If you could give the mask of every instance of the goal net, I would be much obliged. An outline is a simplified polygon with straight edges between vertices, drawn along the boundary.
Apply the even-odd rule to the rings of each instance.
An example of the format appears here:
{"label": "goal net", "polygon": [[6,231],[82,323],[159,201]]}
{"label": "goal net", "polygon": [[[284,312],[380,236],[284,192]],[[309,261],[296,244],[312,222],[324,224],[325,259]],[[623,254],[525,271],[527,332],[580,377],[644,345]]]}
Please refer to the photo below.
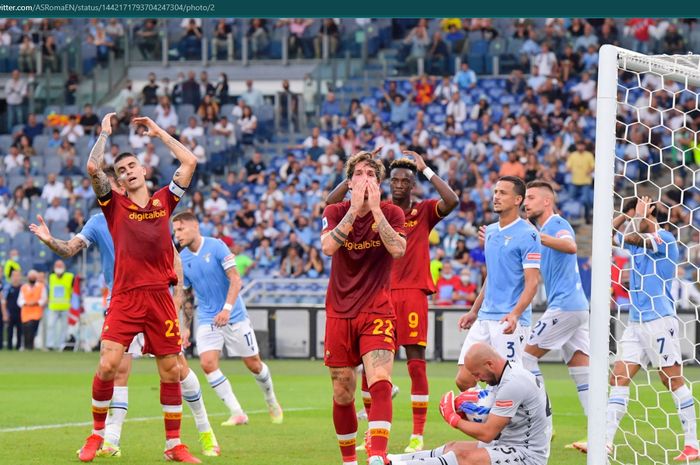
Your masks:
{"label": "goal net", "polygon": [[[700,120],[700,57],[692,55],[674,56],[647,56],[605,44],[601,49],[598,80],[592,274],[590,412],[588,422],[588,464],[616,464],[671,464],[693,437],[695,412],[700,391],[700,371],[697,366],[700,347],[697,343],[700,317],[697,296],[700,260],[698,237],[700,230],[700,138],[697,133]],[[611,388],[609,378],[621,358],[641,364],[641,369],[634,376],[634,366],[625,365],[624,376],[616,378],[633,377],[628,390]],[[659,213],[657,227],[629,208],[630,202],[647,196],[651,199]],[[661,383],[658,367],[671,364],[676,357],[679,376],[670,380],[671,390]],[[630,217],[615,231],[613,218],[625,213]],[[615,416],[623,418],[615,428]],[[659,233],[666,228],[672,236]],[[686,386],[689,391],[677,390],[679,386]],[[668,308],[675,316],[667,318]],[[673,368],[665,367],[664,371],[673,373]]]}

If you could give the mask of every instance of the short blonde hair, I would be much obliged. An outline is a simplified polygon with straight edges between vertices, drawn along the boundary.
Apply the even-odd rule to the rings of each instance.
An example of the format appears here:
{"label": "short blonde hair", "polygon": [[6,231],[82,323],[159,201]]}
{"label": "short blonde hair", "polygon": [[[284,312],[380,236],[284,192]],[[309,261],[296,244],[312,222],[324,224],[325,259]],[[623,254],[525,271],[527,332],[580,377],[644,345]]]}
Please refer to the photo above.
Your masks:
{"label": "short blonde hair", "polygon": [[373,157],[372,153],[365,151],[361,151],[351,156],[346,163],[345,170],[346,178],[351,179],[354,173],[356,165],[362,162],[367,162],[375,171],[378,181],[381,183],[385,176],[385,169],[384,165]]}

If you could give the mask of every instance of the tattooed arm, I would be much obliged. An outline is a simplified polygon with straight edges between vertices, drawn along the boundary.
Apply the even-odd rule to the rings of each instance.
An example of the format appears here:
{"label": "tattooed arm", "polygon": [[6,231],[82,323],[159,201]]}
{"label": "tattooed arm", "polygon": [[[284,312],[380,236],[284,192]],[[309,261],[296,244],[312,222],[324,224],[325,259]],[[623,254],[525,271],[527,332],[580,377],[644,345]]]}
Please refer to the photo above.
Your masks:
{"label": "tattooed arm", "polygon": [[321,236],[321,245],[322,251],[326,256],[331,256],[344,244],[347,237],[351,230],[357,214],[355,209],[350,207],[345,215],[336,227]]}
{"label": "tattooed arm", "polygon": [[105,145],[109,136],[111,135],[111,119],[114,113],[110,113],[105,115],[102,121],[102,130],[97,140],[90,153],[87,165],[87,171],[92,181],[93,189],[98,199],[102,198],[111,192],[111,185],[106,175],[103,170]]}
{"label": "tattooed arm", "polygon": [[30,231],[36,235],[38,239],[48,246],[50,249],[63,258],[69,258],[74,256],[81,250],[87,247],[87,244],[83,240],[76,236],[67,241],[54,238],[51,234],[48,227],[41,215],[37,215],[38,225],[34,224],[30,224],[29,227]]}
{"label": "tattooed arm", "polygon": [[158,137],[170,150],[180,163],[180,167],[178,168],[173,176],[173,181],[180,187],[185,189],[189,186],[197,164],[197,160],[194,154],[186,147],[157,125],[154,121],[147,117],[140,117],[132,119],[134,124],[145,126],[148,130],[146,134],[152,137]]}
{"label": "tattooed arm", "polygon": [[377,222],[379,232],[382,242],[387,250],[392,256],[394,258],[400,258],[405,254],[406,248],[406,239],[403,237],[391,226],[381,210],[379,210],[377,214],[374,215],[375,222]]}

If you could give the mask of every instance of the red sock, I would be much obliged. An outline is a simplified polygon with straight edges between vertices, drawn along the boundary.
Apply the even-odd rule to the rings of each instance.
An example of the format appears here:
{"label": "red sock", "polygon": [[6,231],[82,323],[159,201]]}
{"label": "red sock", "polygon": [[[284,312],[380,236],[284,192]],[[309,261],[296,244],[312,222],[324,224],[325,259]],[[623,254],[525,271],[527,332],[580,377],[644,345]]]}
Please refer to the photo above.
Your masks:
{"label": "red sock", "polygon": [[177,439],[180,437],[180,430],[182,414],[182,406],[181,387],[180,382],[172,383],[160,382],[160,400],[163,410],[166,440]]}
{"label": "red sock", "polygon": [[333,420],[337,436],[342,458],[344,464],[353,464],[357,465],[357,455],[355,451],[357,431],[358,426],[354,402],[346,405],[337,404],[334,399],[333,406]]}
{"label": "red sock", "polygon": [[372,400],[369,389],[366,375],[363,370],[362,377],[362,382],[361,389],[362,399],[367,416],[369,417],[370,412],[372,404]]}
{"label": "red sock", "polygon": [[429,388],[426,370],[426,361],[419,359],[412,359],[407,361],[408,372],[411,379],[411,397],[413,417],[413,435],[423,435],[427,414],[429,398]]}
{"label": "red sock", "polygon": [[92,402],[93,428],[93,432],[102,435],[104,434],[105,424],[110,402],[113,396],[114,380],[102,381],[96,373],[93,378],[92,391]]}
{"label": "red sock", "polygon": [[371,416],[369,416],[369,427],[371,442],[371,451],[368,451],[368,456],[378,456],[385,457],[387,452],[388,443],[392,417],[392,401],[391,397],[392,391],[392,383],[387,380],[381,380],[368,387],[372,397],[372,405]]}

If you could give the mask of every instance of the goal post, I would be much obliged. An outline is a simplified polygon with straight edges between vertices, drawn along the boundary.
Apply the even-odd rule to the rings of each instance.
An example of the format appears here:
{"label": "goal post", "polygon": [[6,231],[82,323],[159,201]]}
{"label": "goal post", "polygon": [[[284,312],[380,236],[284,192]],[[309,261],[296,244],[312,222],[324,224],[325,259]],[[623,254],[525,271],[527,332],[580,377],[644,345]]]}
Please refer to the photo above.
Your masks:
{"label": "goal post", "polygon": [[[588,441],[587,465],[600,465],[626,463],[668,463],[673,452],[683,448],[683,431],[671,403],[671,394],[659,388],[654,367],[643,368],[637,375],[640,385],[633,383],[636,417],[621,424],[618,435],[623,438],[625,450],[618,458],[614,452],[609,458],[607,448],[606,427],[611,349],[611,326],[626,327],[627,313],[611,302],[611,271],[613,255],[612,232],[614,215],[620,212],[625,201],[636,196],[649,194],[656,202],[670,189],[678,189],[681,202],[661,205],[670,213],[680,213],[685,220],[672,222],[679,246],[699,229],[693,210],[684,217],[684,186],[675,185],[679,176],[687,182],[700,179],[697,162],[686,164],[688,154],[700,148],[698,129],[687,122],[700,113],[698,90],[700,86],[700,61],[697,55],[662,55],[648,56],[610,45],[603,45],[599,52],[596,109],[595,175],[592,251]],[[693,280],[698,281],[697,265],[679,258],[679,264],[695,270]],[[686,325],[681,322],[680,337],[684,338],[691,319]],[[612,338],[618,352],[619,333]],[[648,399],[655,396],[655,405],[647,405]],[[693,382],[684,381],[692,392]],[[682,360],[696,360],[695,354]],[[666,420],[659,420],[659,415],[666,415]]]}

